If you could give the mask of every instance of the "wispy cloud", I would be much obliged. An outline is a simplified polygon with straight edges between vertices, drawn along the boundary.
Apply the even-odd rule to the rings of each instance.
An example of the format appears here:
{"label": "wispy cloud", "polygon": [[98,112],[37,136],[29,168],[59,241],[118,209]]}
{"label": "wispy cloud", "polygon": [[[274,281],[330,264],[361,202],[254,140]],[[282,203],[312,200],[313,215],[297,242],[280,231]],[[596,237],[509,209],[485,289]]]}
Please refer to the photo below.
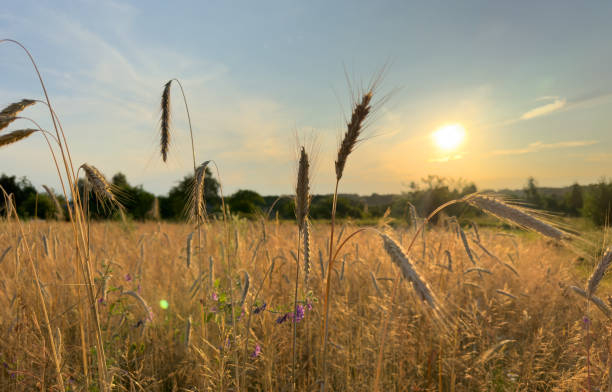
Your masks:
{"label": "wispy cloud", "polygon": [[432,158],[428,160],[428,162],[435,163],[442,163],[457,160],[461,159],[464,157],[460,154],[456,154],[458,155],[446,156],[438,158]]}
{"label": "wispy cloud", "polygon": [[[524,113],[520,118],[522,120],[526,120],[538,117],[547,115],[563,108],[567,104],[565,99],[554,98],[554,101],[548,104],[543,105],[530,110]],[[547,98],[553,98],[551,97],[544,97]]]}
{"label": "wispy cloud", "polygon": [[597,144],[599,141],[591,140],[578,140],[576,141],[569,141],[553,143],[543,143],[539,141],[530,144],[523,148],[515,149],[495,150],[491,153],[494,155],[521,155],[531,153],[539,152],[545,150],[550,150],[568,148],[582,147]]}

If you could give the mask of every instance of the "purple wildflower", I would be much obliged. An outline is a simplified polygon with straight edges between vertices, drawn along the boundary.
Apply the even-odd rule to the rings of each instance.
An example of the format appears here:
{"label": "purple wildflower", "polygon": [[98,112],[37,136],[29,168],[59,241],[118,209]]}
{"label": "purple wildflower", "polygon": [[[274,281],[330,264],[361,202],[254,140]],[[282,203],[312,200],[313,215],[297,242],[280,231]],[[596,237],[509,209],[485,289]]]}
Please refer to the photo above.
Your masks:
{"label": "purple wildflower", "polygon": [[296,307],[295,313],[292,316],[293,322],[299,322],[304,318],[305,314],[304,310],[304,306],[300,304],[299,303]]}
{"label": "purple wildflower", "polygon": [[253,312],[254,314],[258,314],[262,312],[266,309],[267,303],[264,302],[260,307],[256,307]]}
{"label": "purple wildflower", "polygon": [[312,310],[313,307],[311,303],[307,303],[306,306],[306,307],[308,311]]}
{"label": "purple wildflower", "polygon": [[258,344],[256,344],[254,351],[251,355],[251,358],[256,358],[260,355],[261,351],[261,346]]}
{"label": "purple wildflower", "polygon": [[217,293],[213,292],[211,298],[212,296],[212,300],[214,301],[218,301],[219,298],[218,297]]}
{"label": "purple wildflower", "polygon": [[287,321],[288,317],[289,317],[289,313],[287,313],[282,316],[278,317],[276,321],[277,324],[281,324],[286,321]]}
{"label": "purple wildflower", "polygon": [[125,276],[125,280],[129,282],[130,280],[131,282],[132,278],[130,274],[128,272]]}

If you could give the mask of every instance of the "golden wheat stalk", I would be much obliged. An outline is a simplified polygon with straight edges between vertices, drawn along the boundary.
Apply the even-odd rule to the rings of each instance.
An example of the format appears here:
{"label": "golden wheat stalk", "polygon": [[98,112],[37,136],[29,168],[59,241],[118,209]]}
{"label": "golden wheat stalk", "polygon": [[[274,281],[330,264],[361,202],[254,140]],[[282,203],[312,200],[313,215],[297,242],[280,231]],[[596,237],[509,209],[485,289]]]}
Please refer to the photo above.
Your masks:
{"label": "golden wheat stalk", "polygon": [[98,200],[105,206],[107,202],[121,210],[122,210],[122,206],[117,199],[115,195],[116,191],[113,185],[108,182],[103,174],[95,167],[86,163],[81,166],[84,170],[87,179]]}
{"label": "golden wheat stalk", "polygon": [[586,292],[589,297],[593,294],[604,276],[608,268],[612,262],[612,248],[608,248],[600,260],[598,264],[588,280],[587,288]]}
{"label": "golden wheat stalk", "polygon": [[8,106],[1,111],[0,112],[0,130],[4,129],[9,125],[15,120],[18,113],[22,111],[26,108],[36,103],[36,101],[27,99],[24,99],[19,102],[13,103]]}
{"label": "golden wheat stalk", "polygon": [[32,134],[38,131],[37,129],[24,129],[20,130],[17,130],[0,136],[0,147],[15,143],[21,140],[26,138]]}
{"label": "golden wheat stalk", "polygon": [[64,220],[64,212],[59,201],[54,193],[48,186],[44,185],[43,186],[43,187],[49,196],[53,201],[56,208],[56,219],[59,220]]}
{"label": "golden wheat stalk", "polygon": [[345,133],[338,152],[338,156],[335,162],[336,177],[338,182],[341,179],[347,158],[354,149],[359,139],[359,137],[363,128],[363,124],[371,109],[370,103],[373,95],[372,91],[370,90],[362,96],[361,101],[355,105],[350,121],[347,124],[347,129]]}
{"label": "golden wheat stalk", "polygon": [[188,203],[190,219],[200,222],[206,217],[205,204],[205,184],[206,168],[210,161],[211,160],[203,162],[203,163],[195,169],[195,176],[193,180]]}
{"label": "golden wheat stalk", "polygon": [[569,286],[573,291],[581,296],[586,299],[592,302],[605,314],[608,319],[612,320],[612,309],[600,298],[594,295],[590,295],[584,290],[575,286]]}
{"label": "golden wheat stalk", "polygon": [[304,285],[307,290],[307,286],[308,288],[308,283],[311,267],[311,226],[310,222],[308,218],[306,218],[304,223],[303,238],[304,267]]}
{"label": "golden wheat stalk", "polygon": [[386,234],[382,233],[380,235],[383,240],[384,249],[388,254],[393,262],[400,268],[404,278],[411,282],[414,290],[421,300],[425,301],[433,310],[438,311],[440,310],[440,305],[436,297],[427,283],[418,273],[410,261],[406,253],[399,243]]}
{"label": "golden wheat stalk", "polygon": [[309,182],[309,159],[304,147],[302,145],[300,152],[298,167],[298,172],[296,188],[296,197],[295,201],[296,209],[296,215],[298,226],[300,230],[304,230],[304,223],[308,215],[310,205]]}
{"label": "golden wheat stalk", "polygon": [[557,240],[561,240],[567,237],[567,234],[548,223],[529,214],[519,207],[511,205],[493,197],[475,194],[467,197],[465,201],[480,209],[485,211],[503,220],[509,221],[521,227],[538,232],[543,235]]}
{"label": "golden wheat stalk", "polygon": [[164,89],[162,94],[161,105],[161,122],[160,127],[161,135],[160,146],[163,162],[166,162],[169,150],[170,140],[170,90],[172,79],[165,84]]}

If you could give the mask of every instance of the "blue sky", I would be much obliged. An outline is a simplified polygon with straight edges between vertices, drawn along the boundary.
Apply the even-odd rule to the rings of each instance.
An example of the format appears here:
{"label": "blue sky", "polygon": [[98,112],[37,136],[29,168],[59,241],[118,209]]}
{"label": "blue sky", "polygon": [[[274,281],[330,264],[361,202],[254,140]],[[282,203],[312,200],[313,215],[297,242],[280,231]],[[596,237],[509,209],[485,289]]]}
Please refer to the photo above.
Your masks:
{"label": "blue sky", "polygon": [[[365,140],[349,159],[341,187],[342,192],[373,193],[400,192],[429,173],[473,181],[481,188],[521,187],[531,175],[543,186],[567,185],[574,181],[587,183],[609,175],[612,162],[612,28],[612,3],[561,1],[517,2],[298,1],[202,1],[176,2],[124,1],[11,1],[0,10],[0,37],[17,39],[29,48],[37,61],[67,135],[75,163],[91,163],[108,175],[122,170],[130,181],[162,195],[192,167],[184,110],[177,89],[173,90],[173,145],[168,165],[161,164],[157,147],[160,93],[167,79],[178,77],[185,87],[194,126],[198,161],[215,159],[227,194],[243,187],[265,194],[292,193],[295,172],[296,138],[316,138],[314,192],[329,194],[333,189],[335,150],[351,105],[351,89],[360,90],[385,67],[378,98],[383,100],[370,120]],[[36,184],[58,185],[44,141],[38,136],[0,150],[0,172],[28,177]],[[23,98],[40,98],[42,93],[27,59],[15,46],[1,44],[0,53],[0,107]],[[455,152],[443,152],[432,143],[431,133],[447,123],[460,123],[466,128],[466,139]],[[24,112],[47,127],[51,126],[43,107],[35,107]],[[23,121],[12,128],[29,127]]]}

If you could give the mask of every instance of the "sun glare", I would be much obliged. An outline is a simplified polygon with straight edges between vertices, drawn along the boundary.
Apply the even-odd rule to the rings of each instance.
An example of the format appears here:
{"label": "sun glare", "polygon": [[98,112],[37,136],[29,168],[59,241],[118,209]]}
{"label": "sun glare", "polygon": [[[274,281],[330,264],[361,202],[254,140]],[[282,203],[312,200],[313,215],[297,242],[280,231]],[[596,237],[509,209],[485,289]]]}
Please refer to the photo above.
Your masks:
{"label": "sun glare", "polygon": [[463,141],[465,137],[465,129],[462,125],[457,123],[458,124],[451,124],[445,125],[436,130],[432,135],[436,146],[442,150],[446,151],[450,151],[455,150],[460,146]]}

